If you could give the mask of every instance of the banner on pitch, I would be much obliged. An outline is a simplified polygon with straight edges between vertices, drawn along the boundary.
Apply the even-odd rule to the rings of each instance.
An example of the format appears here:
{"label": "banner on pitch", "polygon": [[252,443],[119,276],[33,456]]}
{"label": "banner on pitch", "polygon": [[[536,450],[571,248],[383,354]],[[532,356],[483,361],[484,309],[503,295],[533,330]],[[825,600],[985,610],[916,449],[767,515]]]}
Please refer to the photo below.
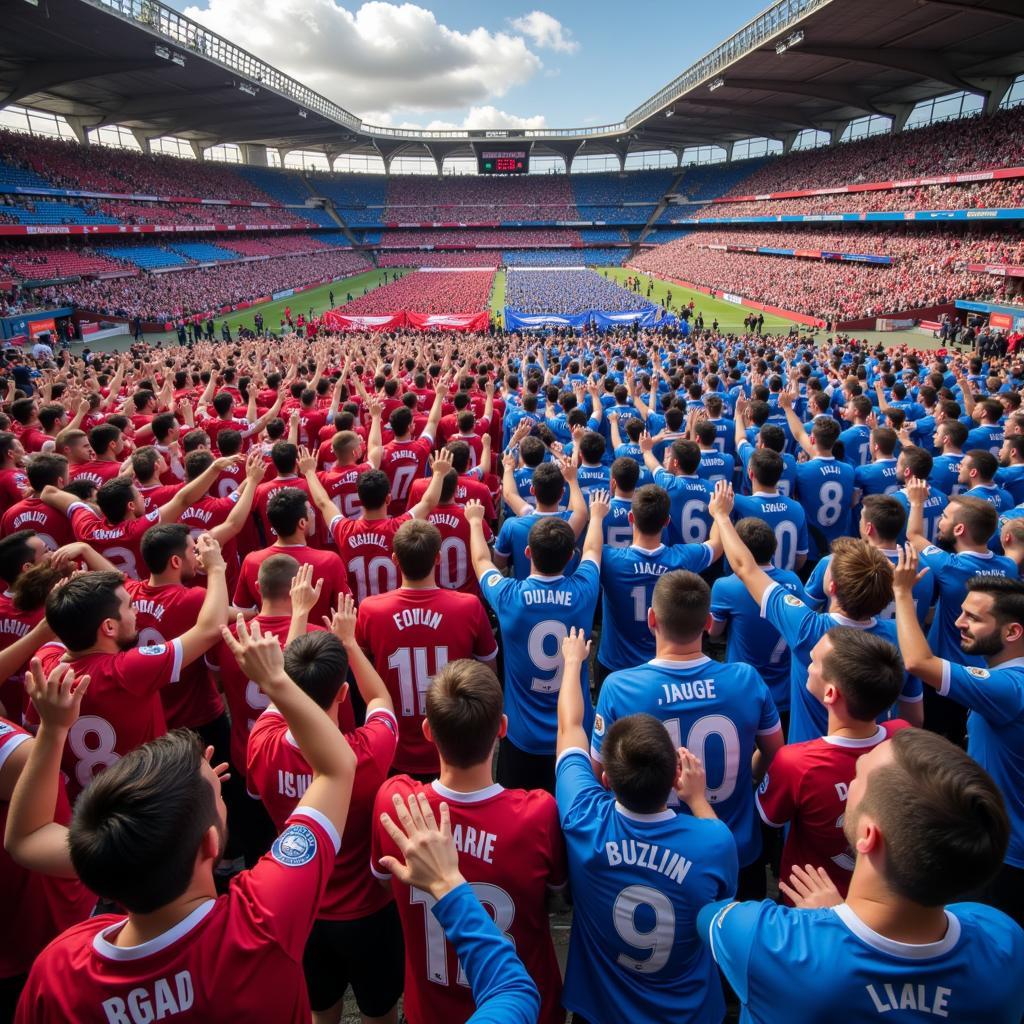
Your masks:
{"label": "banner on pitch", "polygon": [[575,314],[547,313],[526,314],[505,306],[504,317],[505,330],[515,331],[566,328],[580,330],[592,327],[600,331],[629,326],[635,323],[644,328],[654,328],[675,324],[675,316],[659,316],[659,310],[653,307],[634,311],[616,311],[590,310]]}

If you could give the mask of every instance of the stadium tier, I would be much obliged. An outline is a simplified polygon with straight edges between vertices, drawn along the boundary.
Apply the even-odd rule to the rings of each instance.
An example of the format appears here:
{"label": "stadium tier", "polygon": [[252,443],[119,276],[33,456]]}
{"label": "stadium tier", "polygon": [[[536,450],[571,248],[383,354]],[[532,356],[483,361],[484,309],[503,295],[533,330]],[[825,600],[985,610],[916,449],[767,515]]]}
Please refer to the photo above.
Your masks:
{"label": "stadium tier", "polygon": [[380,252],[374,257],[379,267],[428,267],[449,268],[472,267],[491,267],[495,269],[504,261],[504,254],[496,250],[463,250],[450,252],[416,251],[400,252]]}
{"label": "stadium tier", "polygon": [[160,269],[170,267],[183,267],[188,265],[190,260],[185,254],[166,248],[154,245],[127,245],[125,246],[104,246],[103,251],[113,257],[146,270]]}
{"label": "stadium tier", "polygon": [[626,248],[594,248],[553,249],[533,250],[524,249],[503,251],[501,255],[501,262],[507,266],[540,266],[619,265],[628,257],[630,250]]}
{"label": "stadium tier", "polygon": [[342,306],[340,312],[347,314],[382,314],[403,311],[412,311],[426,314],[473,313],[487,309],[494,276],[484,268],[464,271],[414,271]]}
{"label": "stadium tier", "polygon": [[614,312],[653,308],[653,304],[628,291],[589,269],[539,270],[522,269],[509,271],[506,282],[505,303],[508,308],[524,313],[557,313],[574,314],[596,309]]}

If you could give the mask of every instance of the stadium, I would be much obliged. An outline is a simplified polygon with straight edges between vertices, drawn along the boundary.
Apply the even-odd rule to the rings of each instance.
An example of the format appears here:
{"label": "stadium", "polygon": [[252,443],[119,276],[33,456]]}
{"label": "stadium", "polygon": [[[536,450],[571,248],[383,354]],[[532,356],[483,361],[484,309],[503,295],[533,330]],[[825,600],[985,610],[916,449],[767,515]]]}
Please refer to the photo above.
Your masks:
{"label": "stadium", "polygon": [[10,909],[0,942],[0,1023],[214,1021],[332,1024],[611,1024],[670,1021],[802,1024],[944,1017],[968,1023],[1024,1020],[1024,10],[1018,0],[800,0],[624,11],[559,0],[547,10],[307,0],[3,0],[0,60],[0,885]]}

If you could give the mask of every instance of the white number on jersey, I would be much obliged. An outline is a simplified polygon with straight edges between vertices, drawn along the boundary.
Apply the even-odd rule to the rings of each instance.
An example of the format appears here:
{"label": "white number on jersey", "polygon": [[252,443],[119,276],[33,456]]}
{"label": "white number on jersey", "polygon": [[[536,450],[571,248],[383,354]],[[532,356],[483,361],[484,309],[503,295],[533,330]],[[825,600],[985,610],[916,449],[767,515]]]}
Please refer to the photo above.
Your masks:
{"label": "white number on jersey", "polygon": [[[621,952],[616,959],[619,964],[639,973],[655,973],[664,967],[671,955],[675,936],[675,912],[671,900],[663,893],[651,887],[640,885],[631,885],[620,892],[614,903],[612,912],[614,926],[619,937],[627,944],[635,949],[650,952],[646,959],[638,959]],[[637,930],[635,920],[637,908],[642,905],[651,908],[656,922],[651,930],[644,932]]]}
{"label": "white number on jersey", "polygon": [[[402,708],[401,712],[404,717],[425,716],[425,695],[435,675],[443,669],[448,661],[448,649],[446,645],[433,648],[420,647],[396,649],[389,657],[388,667],[398,673]],[[431,651],[433,656],[433,672],[429,667]]]}

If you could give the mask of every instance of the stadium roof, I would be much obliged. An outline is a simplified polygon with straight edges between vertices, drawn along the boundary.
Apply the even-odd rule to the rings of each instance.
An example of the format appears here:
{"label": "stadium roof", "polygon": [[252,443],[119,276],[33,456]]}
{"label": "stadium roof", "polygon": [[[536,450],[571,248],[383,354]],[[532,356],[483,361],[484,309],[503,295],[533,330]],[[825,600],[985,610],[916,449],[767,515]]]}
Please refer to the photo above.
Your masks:
{"label": "stadium roof", "polygon": [[6,0],[0,44],[0,106],[16,103],[65,116],[81,139],[86,130],[119,123],[133,130],[140,140],[171,134],[192,141],[197,149],[224,142],[323,151],[331,159],[343,153],[380,154],[388,166],[395,155],[469,156],[488,140],[527,143],[535,155],[616,154],[621,162],[629,152],[683,149],[767,135],[789,145],[804,128],[829,132],[836,141],[849,121],[872,113],[890,116],[899,129],[917,102],[959,90],[982,94],[992,110],[1024,67],[1024,8],[1019,0],[779,0],[614,125],[576,129],[415,131],[374,126],[157,0]]}

